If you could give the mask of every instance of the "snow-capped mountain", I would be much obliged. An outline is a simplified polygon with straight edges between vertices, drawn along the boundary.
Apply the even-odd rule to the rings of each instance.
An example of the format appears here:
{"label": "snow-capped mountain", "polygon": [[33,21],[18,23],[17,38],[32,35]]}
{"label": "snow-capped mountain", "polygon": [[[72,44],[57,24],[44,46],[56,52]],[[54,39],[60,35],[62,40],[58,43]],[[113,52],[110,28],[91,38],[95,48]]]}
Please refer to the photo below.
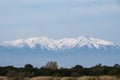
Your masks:
{"label": "snow-capped mountain", "polygon": [[110,46],[114,46],[116,45],[112,42],[106,41],[101,39],[97,39],[90,37],[86,37],[80,36],[82,37],[74,38],[66,38],[58,40],[50,39],[46,37],[35,37],[27,39],[20,39],[13,41],[5,41],[2,46],[10,48],[12,47],[13,48],[23,48],[27,47],[33,49],[38,46],[41,46],[38,48],[45,49],[43,48],[50,50],[57,51],[55,50],[60,50],[71,49],[75,47],[80,48],[86,46],[90,48],[94,48],[98,49],[102,47]]}
{"label": "snow-capped mountain", "polygon": [[46,63],[48,61],[56,61],[58,62],[60,66],[72,66],[78,64],[86,65],[90,65],[92,66],[99,63],[111,65],[120,62],[120,46],[115,44],[112,42],[100,39],[98,39],[90,37],[85,37],[81,36],[77,38],[66,38],[57,40],[45,37],[36,37],[25,39],[20,39],[12,41],[4,41],[0,46],[0,64],[5,65],[23,65],[27,63],[30,63],[36,65],[42,65]]}

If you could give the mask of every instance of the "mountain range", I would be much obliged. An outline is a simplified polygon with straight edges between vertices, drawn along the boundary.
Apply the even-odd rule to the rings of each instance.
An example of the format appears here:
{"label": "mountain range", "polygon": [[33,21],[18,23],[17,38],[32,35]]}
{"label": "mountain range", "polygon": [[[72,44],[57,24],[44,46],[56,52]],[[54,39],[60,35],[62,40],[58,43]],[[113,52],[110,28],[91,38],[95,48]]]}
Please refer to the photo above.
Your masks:
{"label": "mountain range", "polygon": [[87,66],[93,65],[99,63],[111,65],[116,63],[120,63],[120,58],[119,60],[120,54],[120,46],[112,42],[100,39],[98,39],[91,37],[87,37],[81,36],[77,38],[66,38],[57,40],[45,37],[36,37],[25,39],[20,39],[12,41],[4,41],[4,42],[0,44],[0,64],[3,65],[14,65],[18,66],[22,65],[26,63],[31,63],[37,66],[40,65],[38,66],[45,64],[45,62],[52,60],[53,62],[53,60],[58,62],[60,66],[67,66],[69,67],[73,65],[74,64],[81,64]]}

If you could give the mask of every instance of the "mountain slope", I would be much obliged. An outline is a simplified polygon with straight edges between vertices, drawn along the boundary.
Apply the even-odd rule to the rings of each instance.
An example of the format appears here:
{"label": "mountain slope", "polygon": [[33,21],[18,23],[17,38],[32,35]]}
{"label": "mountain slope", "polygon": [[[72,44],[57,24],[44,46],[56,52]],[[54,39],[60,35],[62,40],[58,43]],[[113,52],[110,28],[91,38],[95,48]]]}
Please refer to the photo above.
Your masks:
{"label": "mountain slope", "polygon": [[36,37],[25,39],[20,39],[12,41],[6,41],[1,44],[3,45],[0,45],[0,64],[3,65],[12,65],[19,66],[23,65],[27,63],[30,63],[34,65],[39,66],[44,64],[48,61],[56,61],[58,62],[60,66],[64,66],[69,67],[74,65],[79,64],[86,66],[92,66],[99,63],[111,65],[120,62],[120,46],[118,46],[112,42],[100,39],[98,39],[90,37],[85,37],[81,36],[77,38],[66,38],[58,40],[51,39],[46,37]]}

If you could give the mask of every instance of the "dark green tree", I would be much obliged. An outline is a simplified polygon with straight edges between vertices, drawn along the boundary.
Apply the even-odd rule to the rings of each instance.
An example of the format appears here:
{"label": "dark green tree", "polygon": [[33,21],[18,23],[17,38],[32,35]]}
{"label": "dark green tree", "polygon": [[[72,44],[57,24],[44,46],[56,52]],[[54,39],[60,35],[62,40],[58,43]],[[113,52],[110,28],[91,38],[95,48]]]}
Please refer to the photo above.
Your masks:
{"label": "dark green tree", "polygon": [[30,64],[25,64],[24,69],[26,78],[27,77],[33,77],[34,75],[34,70],[33,72],[34,69],[32,65]]}

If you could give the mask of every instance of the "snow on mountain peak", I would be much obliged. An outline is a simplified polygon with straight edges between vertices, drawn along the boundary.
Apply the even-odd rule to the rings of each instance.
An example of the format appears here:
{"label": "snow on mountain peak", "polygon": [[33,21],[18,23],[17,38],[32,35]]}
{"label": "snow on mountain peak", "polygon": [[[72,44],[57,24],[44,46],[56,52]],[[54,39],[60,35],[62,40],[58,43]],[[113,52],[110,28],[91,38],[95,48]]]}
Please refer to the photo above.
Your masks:
{"label": "snow on mountain peak", "polygon": [[26,43],[30,48],[34,48],[37,44],[38,45],[42,46],[43,49],[44,47],[50,50],[51,49],[56,49],[56,47],[54,43],[54,40],[52,39],[50,39],[46,37],[33,37],[35,38],[30,38],[25,40]]}
{"label": "snow on mountain peak", "polygon": [[114,43],[107,41],[99,39],[96,39],[91,37],[89,38],[92,42],[93,46],[99,49],[99,48],[101,45],[104,46],[114,45]]}
{"label": "snow on mountain peak", "polygon": [[58,40],[51,39],[46,37],[36,37],[25,39],[20,39],[13,41],[5,41],[4,44],[6,46],[13,47],[17,47],[21,48],[27,46],[30,48],[33,48],[37,46],[38,45],[42,48],[40,49],[44,49],[45,48],[49,50],[53,50],[64,49],[62,50],[67,49],[74,48],[76,46],[80,47],[87,46],[90,48],[94,47],[95,48],[99,49],[101,45],[102,46],[107,46],[114,45],[114,43],[107,41],[99,39],[91,38],[93,37],[87,37],[81,36],[77,38],[66,38]]}
{"label": "snow on mountain peak", "polygon": [[114,43],[107,41],[99,39],[97,39],[90,37],[90,40],[102,45],[114,45]]}
{"label": "snow on mountain peak", "polygon": [[89,38],[82,36],[81,36],[77,38],[79,46],[82,47],[82,46],[86,46],[86,45],[91,48],[92,47],[91,44],[91,40],[90,42]]}
{"label": "snow on mountain peak", "polygon": [[5,46],[10,46],[17,47],[21,48],[24,47],[25,43],[23,39],[17,39],[19,40],[11,41],[4,41]]}
{"label": "snow on mountain peak", "polygon": [[62,48],[66,49],[67,48],[71,48],[75,46],[77,44],[76,39],[68,38],[63,38],[65,39],[61,39],[57,41],[59,44],[57,44],[58,48]]}

